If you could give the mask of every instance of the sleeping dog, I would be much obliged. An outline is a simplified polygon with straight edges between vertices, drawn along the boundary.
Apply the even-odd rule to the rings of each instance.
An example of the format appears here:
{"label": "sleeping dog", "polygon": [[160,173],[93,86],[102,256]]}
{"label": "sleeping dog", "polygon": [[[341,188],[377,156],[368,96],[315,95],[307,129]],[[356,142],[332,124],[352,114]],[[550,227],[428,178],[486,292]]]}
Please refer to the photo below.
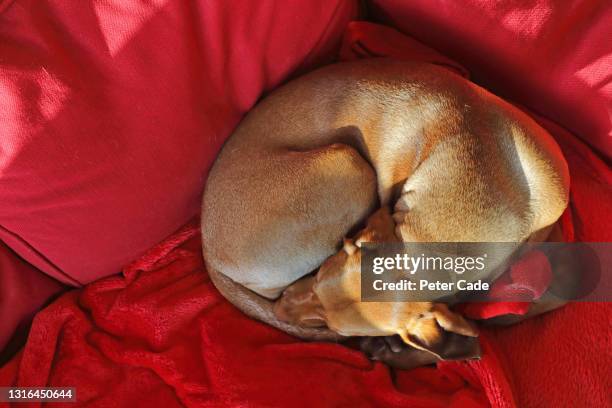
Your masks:
{"label": "sleeping dog", "polygon": [[[559,148],[550,135],[520,110],[449,70],[435,65],[373,59],[329,65],[282,86],[263,100],[247,115],[226,143],[209,174],[203,200],[202,221],[203,249],[206,266],[216,287],[231,302],[248,315],[303,339],[336,341],[346,336],[386,336],[398,332],[406,343],[445,359],[455,347],[444,340],[478,335],[472,325],[440,303],[372,303],[366,311],[358,305],[343,315],[331,305],[359,299],[359,285],[338,285],[335,273],[325,273],[339,255],[349,260],[354,244],[342,246],[343,238],[352,233],[378,208],[393,208],[389,214],[377,213],[358,239],[374,240],[372,232],[381,231],[378,241],[431,242],[518,242],[545,240],[567,205],[569,185],[568,169]],[[324,289],[325,302],[314,299],[315,319],[308,319],[309,307],[288,310],[287,305],[314,296],[313,283]],[[301,279],[319,268],[329,258],[317,277]]]}

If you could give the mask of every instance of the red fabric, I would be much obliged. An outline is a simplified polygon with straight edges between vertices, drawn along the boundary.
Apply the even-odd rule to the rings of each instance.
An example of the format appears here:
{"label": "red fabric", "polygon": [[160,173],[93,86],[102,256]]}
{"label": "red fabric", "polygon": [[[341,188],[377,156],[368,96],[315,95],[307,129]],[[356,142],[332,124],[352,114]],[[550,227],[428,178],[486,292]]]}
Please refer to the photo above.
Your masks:
{"label": "red fabric", "polygon": [[[576,304],[511,328],[482,331],[483,359],[477,362],[440,364],[437,368],[422,368],[408,372],[398,372],[394,382],[383,364],[368,362],[361,353],[339,345],[303,343],[243,316],[218,295],[203,272],[196,221],[154,249],[124,271],[124,276],[111,277],[91,284],[85,290],[68,293],[38,315],[25,349],[0,371],[0,384],[78,386],[79,400],[97,406],[115,406],[118,402],[139,406],[342,406],[484,406],[607,406],[611,375],[608,363],[612,344],[606,334],[611,322],[610,308],[601,304]],[[612,207],[611,175],[610,168],[572,135],[548,121],[540,119],[558,140],[569,162],[572,181],[571,211],[576,239],[586,241],[610,241],[610,218]],[[368,47],[375,50],[384,35]],[[530,107],[532,101],[528,98],[519,100]],[[359,32],[359,24],[350,28]]]}
{"label": "red fabric", "polygon": [[51,296],[57,294],[66,289],[63,285],[42,273],[21,259],[0,241],[0,361],[2,361],[2,351],[15,332],[16,328],[27,323]]}
{"label": "red fabric", "polygon": [[[486,319],[507,314],[523,315],[528,312],[532,301],[538,300],[547,290],[552,281],[552,273],[551,266],[545,254],[537,250],[533,250],[520,259],[505,273],[493,283],[487,295],[492,301],[468,303],[460,306],[457,310],[466,317],[474,319]],[[504,302],[503,299],[516,299],[518,297],[521,301]]]}
{"label": "red fabric", "polygon": [[119,400],[122,405],[174,407],[179,405],[212,407],[229,406],[279,407],[324,406],[465,407],[466,401],[473,406],[486,406],[486,398],[473,368],[447,364],[439,369],[425,368],[399,374],[397,387],[390,379],[388,369],[381,364],[371,362],[360,352],[337,344],[303,343],[268,326],[245,317],[219,295],[203,271],[198,224],[196,220],[123,271],[123,275],[104,279],[89,285],[83,291],[71,291],[37,315],[25,350],[0,371],[0,384],[76,385],[80,403],[92,402],[94,406],[115,406]]}
{"label": "red fabric", "polygon": [[[495,281],[487,295],[491,301],[485,301],[460,304],[456,310],[468,318],[482,320],[508,314],[525,315],[529,310],[533,302],[539,299],[547,290],[552,282],[553,276],[550,262],[544,253],[538,250],[534,250],[529,252],[515,263],[501,276]],[[571,219],[571,206],[563,214],[560,221],[564,242],[575,242],[573,223]],[[522,301],[502,301],[511,298],[518,298]]]}
{"label": "red fabric", "polygon": [[219,148],[244,113],[250,109],[263,92],[272,89],[294,72],[309,69],[335,57],[346,23],[357,15],[357,2],[340,0],[239,1],[230,3],[224,0],[143,2],[139,0],[103,1],[62,0],[52,1],[0,0],[0,194],[0,239],[31,264],[66,284],[79,285],[113,274],[191,219],[199,210],[204,180]]}

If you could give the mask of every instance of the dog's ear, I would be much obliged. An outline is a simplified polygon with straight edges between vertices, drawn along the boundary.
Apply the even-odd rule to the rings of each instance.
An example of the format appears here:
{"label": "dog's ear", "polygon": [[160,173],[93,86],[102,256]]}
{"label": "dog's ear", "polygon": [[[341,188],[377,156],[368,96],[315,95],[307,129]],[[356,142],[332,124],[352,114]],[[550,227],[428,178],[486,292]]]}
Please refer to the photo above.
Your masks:
{"label": "dog's ear", "polygon": [[325,312],[319,299],[313,289],[315,278],[310,275],[299,280],[290,286],[284,291],[279,299],[274,303],[273,312],[277,319],[302,327],[326,327]]}
{"label": "dog's ear", "polygon": [[445,304],[434,304],[430,313],[424,314],[415,322],[410,327],[405,333],[399,333],[405,342],[419,349],[429,351],[442,360],[466,360],[480,357],[480,349],[477,337],[478,333],[474,326],[467,321],[461,316],[449,310]]}

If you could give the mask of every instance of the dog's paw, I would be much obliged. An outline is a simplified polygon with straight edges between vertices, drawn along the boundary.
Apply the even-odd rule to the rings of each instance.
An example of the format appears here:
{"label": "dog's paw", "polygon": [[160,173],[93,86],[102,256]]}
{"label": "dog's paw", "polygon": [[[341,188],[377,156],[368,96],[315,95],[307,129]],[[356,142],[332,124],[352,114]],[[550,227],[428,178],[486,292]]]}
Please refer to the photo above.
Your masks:
{"label": "dog's paw", "polygon": [[391,367],[401,369],[410,369],[435,363],[440,360],[432,353],[412,347],[404,343],[400,337],[396,335],[395,336],[377,337],[363,337],[360,342],[360,348],[362,352],[372,360],[379,361]]}

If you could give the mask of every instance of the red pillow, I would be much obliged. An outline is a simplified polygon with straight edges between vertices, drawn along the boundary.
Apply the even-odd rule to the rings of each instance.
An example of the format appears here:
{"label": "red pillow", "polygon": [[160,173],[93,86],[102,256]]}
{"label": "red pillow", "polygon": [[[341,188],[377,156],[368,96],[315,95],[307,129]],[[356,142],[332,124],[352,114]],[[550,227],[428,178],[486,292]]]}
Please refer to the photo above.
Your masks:
{"label": "red pillow", "polygon": [[0,133],[0,238],[30,263],[67,284],[83,284],[112,273],[173,232],[198,212],[206,174],[220,147],[238,121],[266,90],[274,88],[290,74],[313,67],[335,56],[346,24],[357,15],[357,1],[334,0],[229,2],[222,0],[201,2],[179,1],[159,1],[84,2],[77,0],[48,3],[16,0],[0,2]]}

